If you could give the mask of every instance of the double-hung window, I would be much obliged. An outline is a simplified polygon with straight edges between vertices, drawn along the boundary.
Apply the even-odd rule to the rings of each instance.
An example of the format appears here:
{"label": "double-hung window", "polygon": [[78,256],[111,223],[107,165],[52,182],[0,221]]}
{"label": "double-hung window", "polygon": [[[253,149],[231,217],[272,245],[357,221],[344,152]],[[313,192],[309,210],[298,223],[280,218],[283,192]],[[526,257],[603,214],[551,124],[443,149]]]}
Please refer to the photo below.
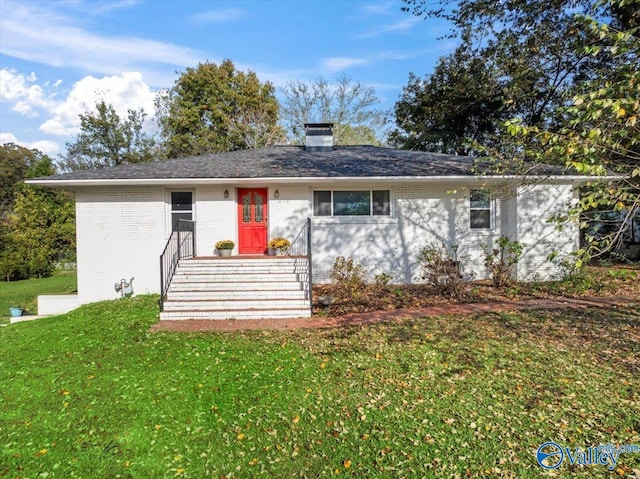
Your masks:
{"label": "double-hung window", "polygon": [[172,231],[177,231],[179,219],[186,220],[193,220],[193,201],[192,192],[171,192],[171,215]]}
{"label": "double-hung window", "polygon": [[489,191],[485,190],[470,190],[470,229],[491,229],[491,197]]}
{"label": "double-hung window", "polygon": [[391,216],[390,190],[325,190],[325,191],[313,191],[313,212],[314,216]]}

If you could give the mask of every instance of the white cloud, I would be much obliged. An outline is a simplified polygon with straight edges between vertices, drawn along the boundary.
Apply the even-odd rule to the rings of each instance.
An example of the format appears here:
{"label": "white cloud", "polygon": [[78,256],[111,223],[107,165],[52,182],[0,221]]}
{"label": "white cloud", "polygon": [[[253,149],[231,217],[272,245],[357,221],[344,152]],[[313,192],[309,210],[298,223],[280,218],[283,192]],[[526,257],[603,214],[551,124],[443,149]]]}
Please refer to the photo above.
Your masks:
{"label": "white cloud", "polygon": [[[117,76],[111,76],[100,78],[88,76],[74,84],[66,98],[57,104],[50,112],[51,117],[40,126],[40,131],[48,134],[62,136],[72,136],[79,132],[80,122],[79,115],[89,111],[93,111],[96,103],[102,100],[112,105],[121,118],[125,117],[128,109],[136,110],[142,108],[148,115],[148,121],[154,114],[154,101],[155,93],[143,80],[142,74],[138,72],[127,72]],[[146,126],[151,127],[151,120]]]}
{"label": "white cloud", "polygon": [[226,9],[206,11],[192,16],[193,20],[198,23],[227,23],[239,21],[247,16],[247,13],[243,10],[236,8],[226,8]]}
{"label": "white cloud", "polygon": [[[147,113],[145,128],[151,132],[154,128],[153,118],[155,113],[154,100],[156,94],[143,79],[141,72],[126,72],[121,74],[99,78],[88,76],[75,83],[65,97],[53,86],[60,86],[59,82],[38,84],[34,74],[24,75],[12,70],[0,70],[0,101],[12,104],[11,110],[28,117],[40,116],[46,118],[38,128],[42,134],[66,137],[76,135],[80,130],[80,114],[95,110],[95,104],[102,100],[112,105],[121,118],[125,118],[129,109],[135,110],[142,109]],[[2,142],[11,142],[32,148],[37,148],[47,153],[57,153],[60,149],[56,142],[47,140],[34,141],[30,143],[18,141],[12,133],[3,133]]]}
{"label": "white cloud", "polygon": [[331,57],[333,58],[328,58],[323,61],[323,67],[327,70],[331,72],[336,72],[344,70],[354,66],[363,65],[368,63],[368,60],[363,58],[345,57]]}
{"label": "white cloud", "polygon": [[92,2],[88,4],[80,3],[78,5],[83,12],[93,15],[101,15],[113,11],[121,9],[125,9],[140,3],[136,0],[123,0],[115,1],[111,0],[106,2]]}
{"label": "white cloud", "polygon": [[58,143],[53,141],[47,140],[43,140],[39,141],[35,141],[27,144],[29,148],[30,148],[39,150],[51,157],[52,156],[57,155],[60,151],[60,147]]}
{"label": "white cloud", "polygon": [[395,9],[400,10],[395,2],[383,2],[381,3],[375,3],[364,5],[361,8],[362,11],[367,14],[381,15],[391,13]]}
{"label": "white cloud", "polygon": [[389,33],[405,32],[411,30],[415,25],[421,21],[421,19],[417,17],[412,17],[390,24],[380,26],[359,34],[356,34],[352,37],[359,39],[364,39],[377,37]]}
{"label": "white cloud", "polygon": [[17,144],[18,144],[18,141],[14,134],[8,133],[0,133],[0,144],[12,143]]}
{"label": "white cloud", "polygon": [[[37,79],[34,73],[27,75],[20,74],[14,70],[6,69],[0,70],[0,101],[13,104],[12,110],[24,116],[32,118],[38,116],[38,110],[46,109],[52,106],[52,93],[47,93],[43,87],[35,83]],[[45,83],[45,87],[51,87]]]}
{"label": "white cloud", "polygon": [[183,67],[192,66],[208,56],[191,48],[164,42],[143,39],[133,36],[108,36],[87,31],[73,24],[71,19],[55,10],[57,3],[48,4],[37,2],[15,2],[11,0],[3,0],[0,18],[0,53],[31,62],[35,62],[57,67],[76,67],[102,74],[117,74],[124,70],[135,70],[140,71],[146,68],[153,72],[156,65],[166,65]]}
{"label": "white cloud", "polygon": [[45,140],[30,142],[24,142],[20,141],[11,133],[0,133],[0,144],[13,143],[20,146],[31,149],[36,149],[47,155],[51,156],[55,155],[60,152],[60,147],[58,143],[54,141]]}

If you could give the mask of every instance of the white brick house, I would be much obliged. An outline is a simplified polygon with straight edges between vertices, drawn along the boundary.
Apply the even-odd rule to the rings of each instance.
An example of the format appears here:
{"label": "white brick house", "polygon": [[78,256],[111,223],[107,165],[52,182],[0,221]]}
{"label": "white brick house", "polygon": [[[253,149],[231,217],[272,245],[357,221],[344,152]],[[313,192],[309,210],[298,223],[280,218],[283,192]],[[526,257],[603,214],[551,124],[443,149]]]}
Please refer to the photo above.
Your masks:
{"label": "white brick house", "polygon": [[579,235],[576,225],[566,225],[561,232],[548,219],[553,215],[564,214],[577,197],[575,188],[588,178],[538,164],[526,179],[516,175],[478,175],[472,158],[367,146],[333,146],[330,124],[307,125],[306,146],[280,146],[71,173],[30,180],[32,184],[69,189],[75,193],[77,220],[78,304],[117,297],[113,283],[123,278],[135,277],[135,293],[160,293],[161,281],[159,258],[179,219],[195,221],[195,256],[214,256],[214,243],[229,238],[237,244],[233,255],[263,255],[269,238],[282,235],[292,240],[310,217],[313,282],[326,282],[335,256],[353,257],[363,262],[371,274],[388,273],[398,282],[413,282],[417,275],[416,255],[425,244],[458,245],[458,254],[465,259],[465,268],[479,278],[488,276],[482,261],[482,243],[490,244],[502,234],[527,245],[516,273],[518,279],[549,278],[557,273],[546,257],[553,251],[566,254],[578,248]]}

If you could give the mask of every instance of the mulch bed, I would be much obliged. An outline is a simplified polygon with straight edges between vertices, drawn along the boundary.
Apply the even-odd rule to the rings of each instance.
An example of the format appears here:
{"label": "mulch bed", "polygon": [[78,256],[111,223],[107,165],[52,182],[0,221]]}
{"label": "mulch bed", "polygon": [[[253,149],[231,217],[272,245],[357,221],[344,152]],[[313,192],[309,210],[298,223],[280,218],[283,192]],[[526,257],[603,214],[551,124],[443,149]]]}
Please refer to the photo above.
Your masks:
{"label": "mulch bed", "polygon": [[[560,282],[526,283],[513,283],[506,287],[496,288],[490,280],[471,281],[465,284],[465,297],[459,298],[439,294],[428,286],[419,284],[407,285],[366,285],[358,290],[354,295],[347,295],[339,285],[334,284],[313,286],[314,300],[313,316],[338,317],[353,313],[362,313],[376,311],[386,311],[407,308],[422,308],[427,307],[477,303],[502,302],[511,303],[532,300],[560,298],[575,298],[599,296],[620,296],[640,298],[640,265],[616,265],[588,267],[586,279]],[[318,298],[331,296],[336,302],[331,305],[322,305]]]}

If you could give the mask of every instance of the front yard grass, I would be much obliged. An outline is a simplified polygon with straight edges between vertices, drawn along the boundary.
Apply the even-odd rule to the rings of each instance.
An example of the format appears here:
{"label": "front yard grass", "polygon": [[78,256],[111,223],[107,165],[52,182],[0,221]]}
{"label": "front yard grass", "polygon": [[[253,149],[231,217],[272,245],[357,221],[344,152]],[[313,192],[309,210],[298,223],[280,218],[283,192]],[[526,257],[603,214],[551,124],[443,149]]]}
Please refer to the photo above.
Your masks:
{"label": "front yard grass", "polygon": [[3,320],[8,323],[10,307],[19,307],[31,313],[37,313],[37,296],[49,294],[73,294],[77,289],[76,270],[57,270],[51,277],[43,278],[34,278],[12,282],[0,281],[0,324]]}
{"label": "front yard grass", "polygon": [[[541,443],[553,440],[568,447],[640,443],[640,306],[610,310],[546,311],[421,319],[388,324],[318,330],[193,333],[148,333],[148,329],[157,319],[157,296],[90,304],[64,316],[0,328],[0,477],[38,478],[263,477],[489,477],[532,478],[549,476],[536,464],[535,453]],[[640,466],[640,454],[622,454],[613,473],[605,466],[561,466],[556,477],[630,477]]]}

